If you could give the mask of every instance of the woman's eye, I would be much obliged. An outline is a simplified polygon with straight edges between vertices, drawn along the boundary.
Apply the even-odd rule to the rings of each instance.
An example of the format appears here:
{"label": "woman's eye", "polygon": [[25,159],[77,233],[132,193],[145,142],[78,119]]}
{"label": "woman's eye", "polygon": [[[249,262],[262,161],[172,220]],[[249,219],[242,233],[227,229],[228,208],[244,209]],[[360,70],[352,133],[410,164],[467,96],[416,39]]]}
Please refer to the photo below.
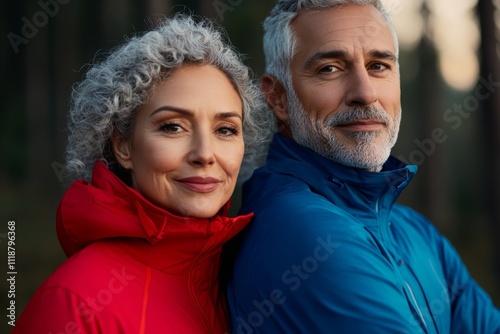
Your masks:
{"label": "woman's eye", "polygon": [[181,125],[176,123],[165,123],[160,126],[160,131],[168,133],[178,133],[182,131],[183,129]]}
{"label": "woman's eye", "polygon": [[235,127],[225,126],[220,128],[215,131],[220,135],[224,136],[225,137],[234,136],[238,134],[239,132]]}

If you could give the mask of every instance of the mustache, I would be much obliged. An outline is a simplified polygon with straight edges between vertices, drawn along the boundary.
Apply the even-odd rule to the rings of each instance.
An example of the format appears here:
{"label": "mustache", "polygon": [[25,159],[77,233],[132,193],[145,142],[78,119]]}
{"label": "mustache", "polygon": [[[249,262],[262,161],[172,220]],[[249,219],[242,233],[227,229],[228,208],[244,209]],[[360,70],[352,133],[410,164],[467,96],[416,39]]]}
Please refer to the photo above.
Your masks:
{"label": "mustache", "polygon": [[358,106],[343,112],[334,113],[326,118],[324,124],[327,126],[336,126],[344,124],[361,120],[376,120],[383,123],[387,126],[391,123],[391,120],[385,111],[381,109],[371,106]]}

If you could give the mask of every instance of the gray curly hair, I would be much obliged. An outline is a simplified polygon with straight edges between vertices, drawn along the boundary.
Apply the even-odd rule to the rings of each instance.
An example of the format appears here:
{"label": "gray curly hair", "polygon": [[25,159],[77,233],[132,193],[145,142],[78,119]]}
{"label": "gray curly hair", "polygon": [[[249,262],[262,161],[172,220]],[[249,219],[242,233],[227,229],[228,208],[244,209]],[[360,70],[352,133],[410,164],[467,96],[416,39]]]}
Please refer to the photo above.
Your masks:
{"label": "gray curly hair", "polygon": [[300,13],[307,10],[319,10],[339,7],[345,5],[372,5],[380,12],[388,23],[393,35],[396,45],[398,45],[396,33],[389,14],[380,0],[279,0],[264,22],[264,30],[263,47],[265,56],[266,68],[266,72],[274,76],[288,88],[292,87],[289,66],[296,49],[297,43],[295,36],[291,27],[291,21]]}
{"label": "gray curly hair", "polygon": [[245,145],[245,153],[243,165],[240,172],[240,180],[246,179],[260,162],[265,151],[261,149],[270,141],[270,132],[268,128],[273,126],[272,116],[266,109],[260,91],[251,79],[248,67],[243,64],[239,56],[224,38],[222,30],[206,19],[200,19],[197,23],[193,17],[185,14],[178,14],[171,18],[165,19],[157,29],[132,38],[115,50],[103,61],[92,66],[80,83],[76,84],[72,92],[68,123],[69,136],[66,154],[66,171],[69,178],[82,178],[90,181],[94,163],[99,160],[104,160],[110,169],[122,178],[126,176],[116,160],[111,145],[111,137],[115,132],[127,138],[132,135],[137,108],[146,103],[153,88],[185,63],[208,64],[215,66],[225,73],[238,91],[243,103],[243,133]]}

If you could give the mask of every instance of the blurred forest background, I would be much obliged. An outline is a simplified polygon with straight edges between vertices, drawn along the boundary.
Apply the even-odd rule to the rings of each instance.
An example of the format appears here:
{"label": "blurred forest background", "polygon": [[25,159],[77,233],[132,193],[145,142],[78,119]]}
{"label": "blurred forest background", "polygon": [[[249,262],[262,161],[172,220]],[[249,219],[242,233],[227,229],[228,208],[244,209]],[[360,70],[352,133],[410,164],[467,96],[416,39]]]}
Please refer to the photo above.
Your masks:
{"label": "blurred forest background", "polygon": [[[68,184],[62,178],[66,137],[66,116],[71,86],[82,78],[89,64],[101,58],[95,53],[108,50],[122,43],[125,36],[131,36],[153,27],[159,18],[179,11],[196,13],[213,18],[225,28],[231,40],[258,77],[263,73],[262,36],[262,22],[275,1],[265,0],[197,0],[186,1],[164,0],[21,0],[4,2],[0,15],[0,25],[2,33],[0,73],[0,201],[0,269],[1,333],[7,321],[4,313],[8,306],[6,277],[7,269],[7,221],[16,221],[16,308],[17,318],[36,288],[65,258],[58,243],[55,231],[55,213],[58,202]],[[476,280],[490,293],[496,304],[500,305],[500,183],[500,0],[388,0],[387,5],[391,12],[400,38],[403,118],[399,142],[392,153],[407,162],[419,165],[419,173],[400,199],[401,203],[409,205],[424,213],[454,244]]]}

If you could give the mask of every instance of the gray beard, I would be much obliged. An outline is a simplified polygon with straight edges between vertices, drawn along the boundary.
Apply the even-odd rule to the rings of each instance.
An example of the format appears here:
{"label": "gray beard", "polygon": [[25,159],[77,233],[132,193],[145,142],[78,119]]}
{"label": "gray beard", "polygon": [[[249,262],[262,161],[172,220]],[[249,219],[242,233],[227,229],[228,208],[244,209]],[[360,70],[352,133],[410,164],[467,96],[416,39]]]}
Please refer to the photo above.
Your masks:
{"label": "gray beard", "polygon": [[[330,160],[343,165],[370,171],[380,171],[383,165],[388,158],[398,136],[401,113],[392,121],[386,112],[372,106],[366,106],[354,107],[345,112],[334,113],[326,118],[324,122],[315,119],[305,112],[293,89],[288,89],[288,108],[292,137],[297,143],[308,148]],[[356,143],[356,147],[350,147],[344,144],[333,132],[334,126],[348,122],[363,119],[374,119],[382,121],[387,125],[388,134],[384,143],[378,144],[373,141],[380,135],[385,135],[380,131],[354,132],[347,135]]]}

